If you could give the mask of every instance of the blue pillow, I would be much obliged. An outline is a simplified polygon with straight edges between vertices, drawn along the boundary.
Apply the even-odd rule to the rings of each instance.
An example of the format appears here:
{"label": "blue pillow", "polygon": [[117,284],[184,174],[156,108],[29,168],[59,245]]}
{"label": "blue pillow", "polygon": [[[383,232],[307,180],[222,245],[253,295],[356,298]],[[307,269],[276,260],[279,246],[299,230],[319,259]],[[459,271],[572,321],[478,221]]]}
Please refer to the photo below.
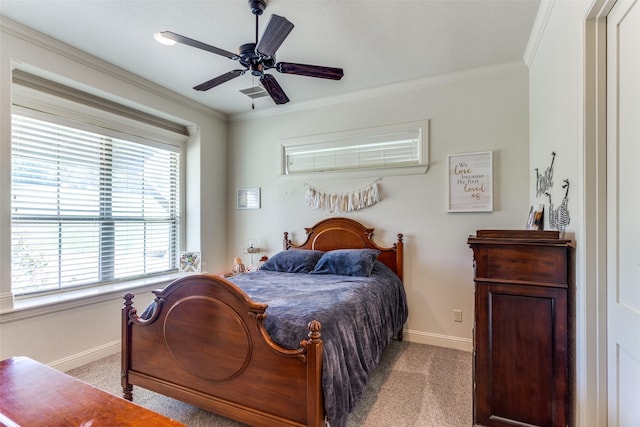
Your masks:
{"label": "blue pillow", "polygon": [[265,262],[261,268],[261,270],[291,273],[308,273],[312,271],[317,262],[325,252],[314,250],[288,250],[279,252]]}
{"label": "blue pillow", "polygon": [[327,252],[323,255],[317,263],[311,274],[331,274],[366,277],[370,276],[374,266],[377,257],[381,252],[376,249],[341,249]]}

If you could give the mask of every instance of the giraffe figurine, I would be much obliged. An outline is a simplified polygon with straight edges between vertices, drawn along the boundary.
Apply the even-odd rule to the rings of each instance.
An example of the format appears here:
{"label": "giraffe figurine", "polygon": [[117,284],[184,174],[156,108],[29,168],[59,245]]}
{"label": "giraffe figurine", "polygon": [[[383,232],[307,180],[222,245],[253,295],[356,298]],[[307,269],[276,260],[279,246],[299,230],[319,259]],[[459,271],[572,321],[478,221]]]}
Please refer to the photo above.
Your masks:
{"label": "giraffe figurine", "polygon": [[551,194],[548,192],[543,193],[546,195],[549,201],[549,213],[548,211],[549,224],[552,229],[557,229],[558,222],[557,221],[558,214],[557,209],[554,208],[554,204],[552,201]]}
{"label": "giraffe figurine", "polygon": [[566,227],[570,222],[570,214],[568,208],[568,202],[569,180],[567,179],[562,180],[565,184],[561,187],[565,189],[565,194],[559,206],[556,209],[551,199],[551,195],[546,191],[545,194],[549,200],[549,223],[551,228],[559,230],[563,238]]}
{"label": "giraffe figurine", "polygon": [[569,180],[564,178],[563,182],[566,183],[561,187],[566,189],[565,194],[557,210],[557,219],[558,229],[563,237],[567,225],[570,223],[570,214],[568,208],[568,202]]}
{"label": "giraffe figurine", "polygon": [[536,174],[536,193],[537,197],[547,193],[547,192],[553,185],[553,169],[556,153],[552,151],[552,160],[550,166],[545,170],[544,174],[540,174],[538,168],[535,168]]}

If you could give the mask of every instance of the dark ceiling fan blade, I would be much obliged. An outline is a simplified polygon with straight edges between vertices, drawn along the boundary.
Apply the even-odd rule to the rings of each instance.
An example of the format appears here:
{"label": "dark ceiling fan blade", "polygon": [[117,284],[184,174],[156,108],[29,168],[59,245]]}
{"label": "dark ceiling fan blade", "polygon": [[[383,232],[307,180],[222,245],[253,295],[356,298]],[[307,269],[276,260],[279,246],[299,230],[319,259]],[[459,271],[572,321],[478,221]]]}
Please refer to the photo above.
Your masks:
{"label": "dark ceiling fan blade", "polygon": [[238,59],[238,55],[233,53],[201,42],[181,35],[170,31],[164,31],[160,33],[162,37],[184,44],[204,50],[226,57],[233,60]]}
{"label": "dark ceiling fan blade", "polygon": [[261,83],[265,89],[269,94],[275,103],[279,105],[289,102],[289,99],[280,86],[275,78],[271,75],[263,74],[260,79]]}
{"label": "dark ceiling fan blade", "polygon": [[277,50],[294,27],[292,23],[285,18],[274,14],[271,16],[266,28],[256,48],[256,51],[264,56],[268,56],[270,57],[274,56]]}
{"label": "dark ceiling fan blade", "polygon": [[233,70],[228,72],[196,86],[193,89],[200,91],[205,91],[228,81],[245,73],[245,70]]}
{"label": "dark ceiling fan blade", "polygon": [[300,75],[304,76],[328,79],[339,80],[343,77],[344,73],[342,68],[329,67],[285,62],[276,63],[276,70],[282,73]]}

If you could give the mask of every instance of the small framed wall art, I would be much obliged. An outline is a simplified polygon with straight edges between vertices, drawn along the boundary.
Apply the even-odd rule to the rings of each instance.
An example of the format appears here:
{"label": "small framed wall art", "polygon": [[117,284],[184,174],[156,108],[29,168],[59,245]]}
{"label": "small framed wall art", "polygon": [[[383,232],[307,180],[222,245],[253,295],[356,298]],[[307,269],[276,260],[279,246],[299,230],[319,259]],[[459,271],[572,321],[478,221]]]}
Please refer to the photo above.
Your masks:
{"label": "small framed wall art", "polygon": [[492,151],[470,153],[449,155],[448,162],[449,183],[448,188],[448,212],[493,212],[493,185],[492,162]]}
{"label": "small framed wall art", "polygon": [[256,187],[257,188],[246,188],[237,190],[237,209],[260,209],[261,205],[260,188]]}

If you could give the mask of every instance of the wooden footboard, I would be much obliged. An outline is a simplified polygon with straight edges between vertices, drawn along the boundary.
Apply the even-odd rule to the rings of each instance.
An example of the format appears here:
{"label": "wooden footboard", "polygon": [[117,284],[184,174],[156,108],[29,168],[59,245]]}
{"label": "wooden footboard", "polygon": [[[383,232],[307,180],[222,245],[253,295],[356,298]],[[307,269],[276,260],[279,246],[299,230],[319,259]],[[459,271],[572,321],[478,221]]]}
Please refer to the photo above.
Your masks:
{"label": "wooden footboard", "polygon": [[133,294],[126,294],[122,314],[122,383],[124,398],[132,401],[134,384],[253,426],[320,426],[324,424],[324,410],[321,380],[322,364],[322,341],[320,337],[320,324],[313,320],[309,325],[308,339],[303,340],[299,349],[291,350],[285,349],[274,343],[266,332],[263,322],[266,305],[253,302],[246,293],[232,283],[214,275],[195,275],[176,280],[162,291],[155,291],[157,308],[149,320],[141,320],[133,303]]}

